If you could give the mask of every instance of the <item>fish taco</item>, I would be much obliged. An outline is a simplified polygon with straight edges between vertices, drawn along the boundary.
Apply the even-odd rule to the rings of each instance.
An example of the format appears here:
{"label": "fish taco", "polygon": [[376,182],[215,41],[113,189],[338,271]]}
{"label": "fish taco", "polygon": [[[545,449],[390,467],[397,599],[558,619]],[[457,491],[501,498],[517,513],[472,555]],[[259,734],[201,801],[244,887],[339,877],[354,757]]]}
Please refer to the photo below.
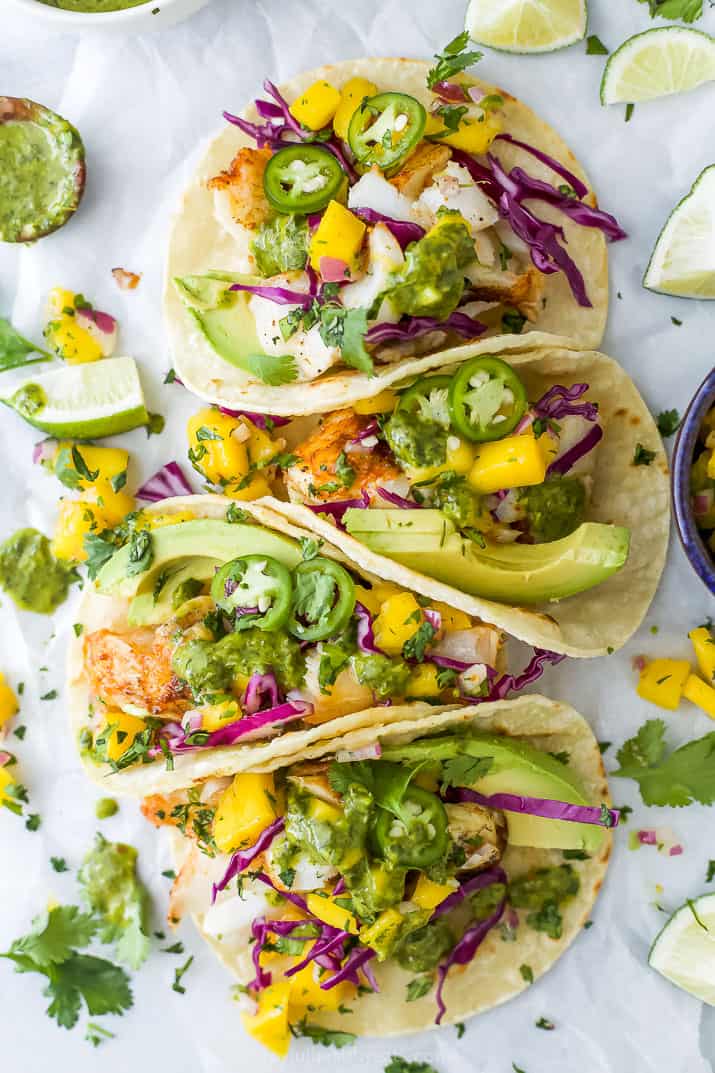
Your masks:
{"label": "fish taco", "polygon": [[177,873],[170,898],[169,919],[172,925],[191,913],[203,936],[240,983],[243,1027],[259,1042],[284,1057],[294,1035],[330,1039],[331,1032],[371,1036],[397,1035],[465,1020],[518,994],[554,964],[588,920],[606,871],[617,812],[611,808],[599,747],[585,720],[571,708],[536,695],[474,708],[440,712],[414,719],[387,707],[380,723],[316,745],[289,762],[276,760],[262,769],[195,784],[190,790],[145,798],[141,810],[156,826],[171,826]]}
{"label": "fish taco", "polygon": [[462,73],[473,59],[456,45],[437,65],[406,59],[364,59],[347,61],[299,75],[279,88],[266,80],[265,94],[239,116],[226,112],[227,126],[209,146],[175,220],[168,255],[165,313],[173,359],[179,377],[195,394],[219,404],[284,415],[324,412],[376,393],[400,379],[404,359],[482,337],[517,335],[527,345],[545,333],[560,333],[574,345],[597,346],[604,332],[608,299],[606,240],[625,237],[614,218],[601,210],[577,160],[555,132],[511,94]]}
{"label": "fish taco", "polygon": [[[546,665],[564,658],[541,643],[520,675],[506,672],[502,618],[509,618],[503,605],[471,599],[465,612],[452,589],[377,556],[348,535],[331,528],[326,537],[276,511],[300,510],[267,498],[240,506],[223,496],[170,498],[100,535],[111,554],[84,595],[69,656],[69,689],[72,724],[88,774],[106,788],[131,794],[182,787],[201,777],[222,775],[304,753],[310,745],[381,720],[385,708],[415,718],[440,706],[491,701],[538,680]],[[559,636],[553,623],[534,614],[539,639]]]}

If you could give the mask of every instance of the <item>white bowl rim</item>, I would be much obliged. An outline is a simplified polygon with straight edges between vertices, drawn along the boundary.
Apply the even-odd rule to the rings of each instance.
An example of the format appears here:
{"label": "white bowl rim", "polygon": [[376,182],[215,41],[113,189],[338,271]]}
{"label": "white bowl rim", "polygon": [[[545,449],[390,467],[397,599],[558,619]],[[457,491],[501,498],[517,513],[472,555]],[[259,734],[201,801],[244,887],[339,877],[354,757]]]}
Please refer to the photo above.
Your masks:
{"label": "white bowl rim", "polygon": [[161,12],[171,9],[182,0],[146,0],[142,3],[129,8],[106,12],[85,12],[68,10],[43,3],[39,0],[11,0],[18,8],[47,20],[59,22],[67,25],[73,22],[79,27],[80,22],[83,26],[94,25],[107,25],[111,23],[129,22],[141,15],[146,16],[148,8],[159,8]]}

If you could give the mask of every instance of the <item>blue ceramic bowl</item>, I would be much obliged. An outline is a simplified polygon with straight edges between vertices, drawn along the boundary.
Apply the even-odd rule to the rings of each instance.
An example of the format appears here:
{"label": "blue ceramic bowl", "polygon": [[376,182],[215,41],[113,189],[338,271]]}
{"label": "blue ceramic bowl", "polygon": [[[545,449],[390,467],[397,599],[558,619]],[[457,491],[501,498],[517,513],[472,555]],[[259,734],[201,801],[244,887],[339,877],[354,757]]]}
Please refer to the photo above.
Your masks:
{"label": "blue ceramic bowl", "polygon": [[690,473],[699,430],[706,414],[715,404],[715,368],[714,367],[697,390],[684,415],[675,443],[672,464],[672,503],[678,534],[686,555],[695,571],[711,592],[715,595],[715,562],[695,523],[690,494]]}

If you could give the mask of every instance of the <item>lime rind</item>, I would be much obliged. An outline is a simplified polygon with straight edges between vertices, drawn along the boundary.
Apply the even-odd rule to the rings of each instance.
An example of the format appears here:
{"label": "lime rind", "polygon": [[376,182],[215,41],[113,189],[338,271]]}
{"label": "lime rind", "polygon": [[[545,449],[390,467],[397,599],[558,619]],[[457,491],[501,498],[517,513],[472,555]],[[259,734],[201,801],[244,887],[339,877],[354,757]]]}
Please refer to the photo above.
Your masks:
{"label": "lime rind", "polygon": [[118,434],[148,423],[148,415],[136,364],[132,357],[116,357],[82,365],[58,367],[38,376],[31,377],[16,386],[12,394],[2,400],[31,425],[50,435],[78,439],[89,439]]}
{"label": "lime rind", "polygon": [[673,209],[658,237],[643,279],[643,286],[650,290],[678,297],[696,299],[715,299],[715,165],[710,165],[701,172],[689,192]]}
{"label": "lime rind", "polygon": [[[471,0],[468,6],[465,21],[465,27],[471,39],[477,43],[498,51],[520,54],[541,54],[557,51],[570,46],[584,38],[587,30],[588,14],[586,0],[507,0],[496,6],[489,0]],[[499,18],[492,17],[496,11]],[[561,29],[557,27],[561,19]]]}
{"label": "lime rind", "polygon": [[[603,105],[622,103],[639,103],[682,92],[688,92],[715,78],[715,39],[705,32],[691,28],[667,26],[652,28],[630,37],[612,53],[605,66],[600,87],[600,98]],[[629,66],[633,68],[629,81],[624,78]],[[692,62],[694,55],[698,63]]]}
{"label": "lime rind", "polygon": [[676,986],[710,1005],[715,1005],[715,894],[706,894],[687,902],[674,912],[653,941],[648,957],[649,965]]}

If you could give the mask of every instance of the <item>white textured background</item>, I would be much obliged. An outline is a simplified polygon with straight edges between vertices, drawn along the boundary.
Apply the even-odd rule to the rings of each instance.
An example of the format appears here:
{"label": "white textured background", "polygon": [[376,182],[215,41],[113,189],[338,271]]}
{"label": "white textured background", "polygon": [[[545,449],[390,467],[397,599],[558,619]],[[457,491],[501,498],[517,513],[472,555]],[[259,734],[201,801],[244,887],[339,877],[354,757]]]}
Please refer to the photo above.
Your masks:
{"label": "white textured background", "polygon": [[[215,0],[194,19],[160,34],[124,38],[60,35],[8,12],[0,0],[0,93],[35,98],[76,123],[87,145],[89,176],[83,208],[65,229],[29,249],[0,248],[0,311],[38,340],[46,291],[58,283],[82,292],[121,320],[121,350],[139,359],[151,409],[170,417],[164,436],[148,441],[142,430],[123,438],[133,455],[130,488],[173,456],[184,460],[184,418],[196,406],[183,390],[160,383],[168,366],[159,313],[163,251],[169,215],[204,139],[221,123],[221,109],[238,110],[268,76],[278,81],[304,67],[365,54],[429,56],[462,28],[463,0],[263,0]],[[712,811],[644,809],[633,783],[614,780],[614,799],[635,807],[628,827],[670,824],[685,846],[684,856],[668,859],[649,847],[628,853],[625,827],[592,926],[547,977],[509,1005],[471,1022],[459,1043],[454,1029],[392,1041],[367,1041],[341,1052],[295,1043],[286,1069],[381,1071],[391,1053],[432,1062],[440,1073],[510,1073],[513,1063],[529,1073],[709,1073],[715,1054],[715,1015],[646,968],[647,948],[666,917],[653,906],[656,898],[669,909],[704,890],[707,860],[715,855]],[[601,109],[597,93],[604,58],[587,56],[583,43],[558,54],[532,58],[487,54],[479,72],[529,102],[566,137],[590,174],[603,206],[616,213],[631,237],[613,248],[611,321],[603,348],[632,372],[654,412],[674,406],[682,410],[714,360],[715,306],[649,294],[639,284],[660,225],[703,167],[714,162],[715,85],[683,98],[640,106],[626,127],[622,108]],[[150,1073],[219,1073],[276,1070],[280,1064],[243,1035],[229,993],[229,978],[186,925],[178,933],[195,959],[182,997],[171,990],[174,968],[184,960],[158,951],[134,979],[135,1008],[124,1017],[103,1019],[118,1037],[95,1052],[78,1029],[67,1033],[45,1018],[40,977],[14,975],[9,963],[0,962],[0,1068],[8,1073]],[[62,701],[39,702],[39,695],[62,685],[66,630],[74,619],[68,603],[55,623],[20,613],[4,598],[0,607],[0,669],[27,685],[20,720],[28,726],[24,743],[9,738],[43,827],[27,833],[21,820],[0,808],[0,950],[22,932],[50,896],[69,903],[77,896],[73,874],[57,875],[49,868],[49,855],[65,856],[74,870],[94,836],[96,791],[81,776],[69,738]],[[572,702],[593,721],[598,737],[615,742],[605,759],[614,768],[616,747],[656,710],[636,698],[631,660],[637,653],[690,656],[686,631],[713,611],[712,602],[674,543],[664,584],[641,632],[624,651],[605,660],[566,664],[546,678],[544,690]],[[50,531],[59,484],[31,466],[31,449],[39,436],[8,412],[0,420],[0,538],[28,523]],[[147,829],[133,805],[124,802],[118,815],[100,826],[107,837],[129,840],[141,848],[140,869],[155,898],[155,927],[160,928],[169,883],[158,874],[170,865],[162,842]],[[591,28],[610,48],[650,24],[646,6],[633,0],[592,0]],[[666,718],[673,744],[713,729],[709,719],[688,705]],[[137,292],[120,293],[109,274],[116,264],[144,274]],[[543,1015],[557,1023],[555,1032],[538,1031],[533,1023]],[[700,27],[715,31],[715,12],[708,9]]]}

